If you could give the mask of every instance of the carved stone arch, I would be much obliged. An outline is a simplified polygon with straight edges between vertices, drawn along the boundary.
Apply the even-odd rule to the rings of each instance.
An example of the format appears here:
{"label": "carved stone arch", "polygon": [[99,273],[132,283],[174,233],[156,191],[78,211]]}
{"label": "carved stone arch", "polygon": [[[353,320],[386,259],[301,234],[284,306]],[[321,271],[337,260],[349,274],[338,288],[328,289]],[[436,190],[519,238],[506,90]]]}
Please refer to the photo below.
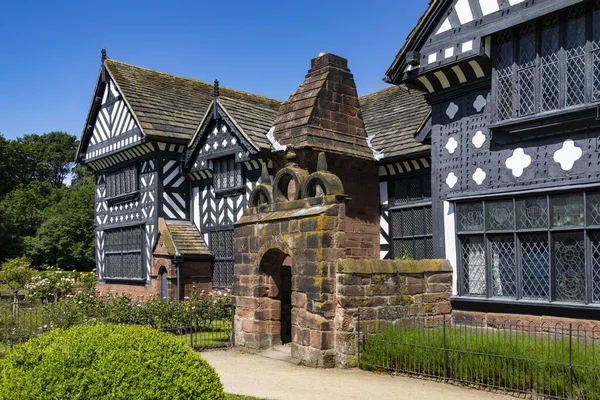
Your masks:
{"label": "carved stone arch", "polygon": [[294,257],[294,253],[291,247],[281,238],[273,238],[262,245],[257,253],[257,256],[255,262],[255,266],[258,271],[258,267],[259,268],[264,256],[270,251],[274,250],[278,250],[282,253],[287,254],[293,261]]}
{"label": "carved stone arch", "polygon": [[302,189],[302,198],[308,198],[312,197],[344,194],[344,190],[342,182],[335,174],[328,172],[315,172],[308,177]]}
{"label": "carved stone arch", "polygon": [[249,197],[249,207],[256,207],[260,205],[267,204],[273,204],[273,189],[272,185],[266,184],[258,184],[252,191]]}
{"label": "carved stone arch", "polygon": [[[274,179],[273,190],[273,200],[277,202],[297,200],[301,198],[302,188],[309,175],[307,171],[303,169],[295,167],[285,167],[279,170]],[[294,181],[295,189],[293,197],[288,199],[287,192],[287,188],[291,181]]]}

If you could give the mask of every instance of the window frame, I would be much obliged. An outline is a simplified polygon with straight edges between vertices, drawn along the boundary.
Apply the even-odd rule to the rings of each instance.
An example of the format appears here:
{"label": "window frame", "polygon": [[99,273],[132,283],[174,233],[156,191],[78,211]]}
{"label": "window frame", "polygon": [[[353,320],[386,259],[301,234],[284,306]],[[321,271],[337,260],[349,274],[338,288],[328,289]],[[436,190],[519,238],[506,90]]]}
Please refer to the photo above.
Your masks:
{"label": "window frame", "polygon": [[[139,194],[139,166],[136,164],[130,164],[109,172],[105,173],[105,186],[106,198],[109,204],[109,205],[134,200]],[[119,183],[119,190],[115,189]]]}
{"label": "window frame", "polygon": [[[146,281],[147,272],[144,268],[144,224],[135,225],[112,228],[104,230],[105,244],[104,249],[105,267],[101,278],[108,281]],[[120,256],[121,271],[125,271],[124,262],[127,255],[134,255],[139,253],[139,271],[141,273],[137,276],[111,276],[107,275],[109,268],[109,259],[113,256]],[[111,236],[118,233],[121,234],[121,243],[111,243]],[[134,237],[133,233],[139,236],[135,241],[132,240]]]}
{"label": "window frame", "polygon": [[[388,191],[388,203],[390,250],[390,256],[392,259],[399,258],[405,258],[407,254],[396,254],[395,247],[395,242],[407,243],[411,243],[411,252],[408,258],[413,259],[417,259],[416,242],[420,240],[425,242],[423,249],[424,259],[433,257],[433,233],[432,210],[431,185],[431,169],[427,168],[413,172],[408,172],[396,175],[394,178],[387,181]],[[396,184],[399,183],[408,187],[408,180],[420,180],[420,197],[411,197],[409,188],[403,201],[399,202],[396,196]],[[402,214],[410,210],[413,220],[413,225],[411,234],[405,234],[403,225],[398,231],[394,223],[394,214],[398,213]],[[424,229],[422,233],[415,232],[415,218],[416,210],[421,210],[425,213],[424,218],[427,218],[428,211],[431,223],[428,230]],[[427,249],[427,239],[429,239],[430,249]],[[395,232],[400,232],[399,236]]]}
{"label": "window frame", "polygon": [[[216,194],[226,194],[230,192],[236,192],[237,189],[244,188],[241,164],[235,161],[235,155],[231,155],[229,156],[222,157],[211,160],[213,176],[213,184]],[[225,165],[225,171],[222,170],[223,165]],[[227,181],[225,185],[223,185],[223,181]]]}
{"label": "window frame", "polygon": [[[586,109],[600,102],[600,35],[594,39],[594,17],[600,22],[600,1],[579,5],[575,5],[565,9],[496,33],[492,37],[492,122],[491,127],[495,128],[519,121],[526,121],[551,114],[559,114]],[[584,36],[585,40],[582,56],[584,60],[582,86],[584,91],[583,96],[583,101],[572,104],[567,103],[567,92],[570,86],[566,84],[569,62],[572,58],[566,48],[567,42],[567,29],[569,13],[579,7],[583,9]],[[552,25],[544,26],[545,19],[555,18],[558,22],[558,36],[559,40],[557,61],[558,65],[558,108],[541,109],[545,97],[542,89],[544,85],[543,68],[549,65],[542,57],[542,34],[545,29]],[[522,67],[520,58],[521,36],[521,30],[529,24],[533,24],[534,28],[535,53],[531,65]],[[519,82],[519,73],[533,68],[533,101],[531,113],[521,114],[521,92],[522,86]],[[499,39],[506,35],[510,36],[510,42],[512,46],[512,59],[510,65],[503,68],[498,68],[499,60]],[[500,115],[504,96],[498,95],[501,91],[505,93],[505,97],[510,100],[511,111],[509,116]],[[501,90],[499,81],[507,77],[506,72],[510,68],[510,87],[508,91]]]}
{"label": "window frame", "polygon": [[[458,282],[457,293],[460,298],[476,300],[498,300],[520,304],[534,303],[544,305],[574,305],[588,307],[600,307],[600,187],[594,187],[576,191],[556,191],[524,195],[512,195],[508,197],[497,196],[469,201],[456,202],[455,225]],[[584,279],[583,288],[583,300],[560,299],[557,290],[557,254],[556,247],[558,238],[565,234],[582,235],[582,252],[583,266],[578,265]],[[524,295],[523,267],[524,263],[522,251],[523,238],[529,238],[535,235],[544,235],[547,246],[548,262],[546,269],[548,277],[547,298],[528,297]],[[494,282],[493,271],[494,267],[491,262],[490,237],[498,237],[502,235],[513,235],[515,279],[515,296],[496,295],[493,286]],[[463,246],[464,240],[471,237],[482,238],[484,253],[485,292],[481,294],[466,293],[465,268]],[[581,225],[553,226],[554,212],[552,207],[558,207],[556,198],[578,195],[581,199],[581,210],[583,217]],[[523,228],[519,226],[517,213],[521,211],[517,208],[517,202],[545,198],[546,210],[546,227]],[[501,230],[488,229],[486,204],[512,200],[513,209],[513,228]],[[482,230],[463,230],[461,224],[460,207],[471,204],[481,204]],[[597,197],[593,202],[589,199],[593,197]]]}
{"label": "window frame", "polygon": [[[233,287],[233,269],[235,258],[235,247],[233,241],[233,237],[234,231],[233,227],[222,227],[217,229],[212,229],[208,231],[209,235],[209,247],[214,257],[212,275],[212,284],[213,288],[225,289]],[[220,241],[219,236],[225,235],[230,235],[231,239],[230,255],[227,254],[227,247],[228,243],[226,238]],[[218,247],[223,246],[224,255]],[[215,235],[217,238],[218,243],[215,243]],[[225,277],[224,281],[220,278],[221,276]]]}

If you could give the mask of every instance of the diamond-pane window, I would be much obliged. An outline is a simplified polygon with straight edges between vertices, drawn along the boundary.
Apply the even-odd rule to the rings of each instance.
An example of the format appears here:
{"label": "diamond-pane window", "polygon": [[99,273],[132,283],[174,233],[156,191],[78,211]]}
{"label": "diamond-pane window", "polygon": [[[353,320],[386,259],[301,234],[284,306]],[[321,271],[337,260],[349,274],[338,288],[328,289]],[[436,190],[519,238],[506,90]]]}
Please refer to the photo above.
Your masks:
{"label": "diamond-pane window", "polygon": [[549,248],[548,239],[546,234],[528,234],[522,236],[520,241],[521,245],[522,279],[522,289],[524,298],[549,300],[550,288],[550,277]]}
{"label": "diamond-pane window", "polygon": [[[600,101],[600,27],[600,5],[597,1],[587,12],[586,6],[581,4],[570,7],[562,11],[547,15],[534,22],[528,22],[516,27],[498,33],[493,40],[493,80],[492,85],[495,96],[495,120],[500,121],[534,114],[540,112],[558,110]],[[588,17],[594,21],[590,24],[585,24]]]}
{"label": "diamond-pane window", "polygon": [[470,236],[461,238],[462,256],[462,290],[464,294],[479,296],[485,296],[487,292],[486,289],[486,269],[484,245],[483,237],[479,236]]}
{"label": "diamond-pane window", "polygon": [[586,194],[587,216],[587,226],[600,226],[600,192],[592,192]]}
{"label": "diamond-pane window", "polygon": [[459,288],[462,295],[512,298],[516,301],[525,300],[534,300],[573,303],[600,303],[600,190],[595,191],[563,194],[553,194],[466,203],[456,205],[456,219],[459,248]]}
{"label": "diamond-pane window", "polygon": [[592,277],[592,302],[596,303],[600,303],[600,231],[595,231],[590,234],[591,263]]}
{"label": "diamond-pane window", "polygon": [[513,235],[503,235],[499,236],[492,236],[489,238],[490,248],[490,258],[492,273],[492,287],[494,296],[511,297],[516,297],[516,271],[515,248],[515,244]]}

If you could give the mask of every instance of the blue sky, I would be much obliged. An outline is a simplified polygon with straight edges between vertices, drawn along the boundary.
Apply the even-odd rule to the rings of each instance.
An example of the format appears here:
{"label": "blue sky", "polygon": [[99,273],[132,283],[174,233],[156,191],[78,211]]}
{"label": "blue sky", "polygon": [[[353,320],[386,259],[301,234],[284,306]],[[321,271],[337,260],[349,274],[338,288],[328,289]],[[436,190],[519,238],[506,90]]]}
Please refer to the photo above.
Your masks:
{"label": "blue sky", "polygon": [[375,91],[385,86],[381,79],[408,34],[426,8],[428,0],[362,1],[151,1],[41,1],[21,0],[4,2],[0,15],[0,133],[8,138],[60,130],[79,136],[84,124],[100,64],[100,48],[105,45],[109,57],[130,63],[173,74],[212,82],[217,77],[223,86],[285,100],[302,81],[310,65],[310,60],[322,51],[335,53],[348,59],[361,95]]}

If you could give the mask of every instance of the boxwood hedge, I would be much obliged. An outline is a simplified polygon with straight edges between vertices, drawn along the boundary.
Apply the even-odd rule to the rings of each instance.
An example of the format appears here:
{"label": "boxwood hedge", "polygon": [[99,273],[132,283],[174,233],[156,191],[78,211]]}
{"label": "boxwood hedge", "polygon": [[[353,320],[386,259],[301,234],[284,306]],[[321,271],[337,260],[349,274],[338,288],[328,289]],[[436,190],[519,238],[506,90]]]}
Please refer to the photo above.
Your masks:
{"label": "boxwood hedge", "polygon": [[99,325],[95,326],[79,326],[65,330],[57,329],[16,347],[0,361],[0,399],[22,400],[29,399],[187,399],[225,399],[221,382],[214,369],[188,346],[172,336],[147,327],[116,325]]}

